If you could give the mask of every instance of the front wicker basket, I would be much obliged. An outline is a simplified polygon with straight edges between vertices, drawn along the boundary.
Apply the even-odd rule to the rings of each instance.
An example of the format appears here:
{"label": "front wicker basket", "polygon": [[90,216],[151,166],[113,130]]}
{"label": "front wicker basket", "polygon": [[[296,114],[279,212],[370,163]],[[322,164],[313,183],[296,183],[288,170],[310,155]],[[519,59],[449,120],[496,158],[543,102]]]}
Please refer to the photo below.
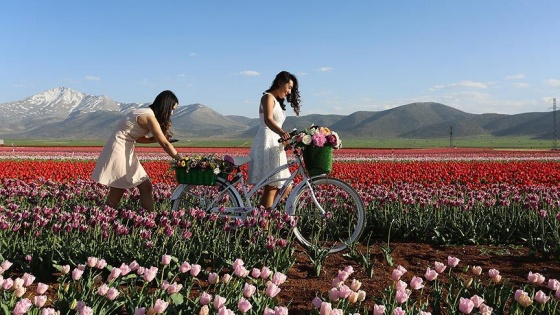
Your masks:
{"label": "front wicker basket", "polygon": [[207,185],[211,186],[215,184],[217,176],[213,170],[200,170],[192,169],[187,172],[187,168],[181,168],[175,167],[175,171],[177,182],[182,184],[201,185]]}

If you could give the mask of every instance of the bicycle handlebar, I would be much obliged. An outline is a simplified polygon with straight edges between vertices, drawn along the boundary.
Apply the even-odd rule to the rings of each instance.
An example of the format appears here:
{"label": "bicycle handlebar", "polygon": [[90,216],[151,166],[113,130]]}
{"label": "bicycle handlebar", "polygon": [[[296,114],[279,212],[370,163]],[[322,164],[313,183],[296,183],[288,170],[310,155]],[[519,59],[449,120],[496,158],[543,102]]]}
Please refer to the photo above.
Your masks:
{"label": "bicycle handlebar", "polygon": [[[290,135],[290,139],[297,135],[300,132],[295,128],[289,133]],[[279,140],[278,138],[278,142],[281,143],[284,141],[281,137]]]}

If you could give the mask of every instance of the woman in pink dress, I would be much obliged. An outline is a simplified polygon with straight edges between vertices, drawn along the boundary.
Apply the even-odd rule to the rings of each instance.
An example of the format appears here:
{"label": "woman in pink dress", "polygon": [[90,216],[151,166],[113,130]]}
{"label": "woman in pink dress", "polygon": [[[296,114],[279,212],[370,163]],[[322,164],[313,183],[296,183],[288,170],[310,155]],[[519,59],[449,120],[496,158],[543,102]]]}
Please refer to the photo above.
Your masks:
{"label": "woman in pink dress", "polygon": [[[279,166],[287,163],[287,158],[283,144],[278,142],[278,139],[289,140],[290,134],[281,128],[286,118],[286,110],[285,99],[289,102],[296,115],[299,116],[300,106],[300,100],[298,80],[294,75],[286,71],[278,73],[272,83],[271,87],[263,93],[260,101],[259,112],[259,120],[260,126],[254,139],[251,147],[249,156],[251,160],[248,171],[248,183],[255,184],[269,172]],[[259,204],[265,208],[270,208],[272,205],[280,187],[285,183],[280,179],[290,177],[289,169],[283,170],[270,178],[276,181],[265,187]]]}
{"label": "woman in pink dress", "polygon": [[116,208],[126,190],[136,187],[139,189],[141,206],[146,210],[153,211],[154,207],[152,192],[152,184],[147,174],[135,153],[135,143],[158,143],[168,155],[179,161],[182,157],[169,141],[172,134],[170,130],[171,124],[170,118],[178,104],[178,99],[173,92],[167,90],[160,93],[149,107],[136,109],[130,113],[119,122],[113,134],[108,140],[99,156],[96,166],[92,174],[92,180],[109,187],[109,193],[106,200],[106,205]]}

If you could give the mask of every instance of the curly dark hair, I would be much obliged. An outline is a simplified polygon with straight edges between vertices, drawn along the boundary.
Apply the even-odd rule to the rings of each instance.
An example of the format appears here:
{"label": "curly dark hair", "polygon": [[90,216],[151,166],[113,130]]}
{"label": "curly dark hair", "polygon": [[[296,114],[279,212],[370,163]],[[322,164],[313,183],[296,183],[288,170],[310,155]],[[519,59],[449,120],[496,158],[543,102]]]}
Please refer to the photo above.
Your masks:
{"label": "curly dark hair", "polygon": [[158,122],[161,128],[163,133],[168,139],[172,137],[173,133],[171,131],[171,117],[174,105],[179,103],[178,99],[174,93],[169,90],[165,90],[158,94],[155,99],[153,103],[149,106],[153,111]]}
{"label": "curly dark hair", "polygon": [[[299,116],[300,110],[300,104],[301,100],[299,92],[299,85],[296,76],[287,71],[282,71],[277,74],[270,87],[266,92],[269,92],[285,84],[289,83],[291,79],[293,83],[293,87],[291,93],[286,96],[286,99],[290,104],[294,111],[297,117]],[[286,110],[286,106],[284,103],[284,99],[278,99],[279,102],[283,110]]]}

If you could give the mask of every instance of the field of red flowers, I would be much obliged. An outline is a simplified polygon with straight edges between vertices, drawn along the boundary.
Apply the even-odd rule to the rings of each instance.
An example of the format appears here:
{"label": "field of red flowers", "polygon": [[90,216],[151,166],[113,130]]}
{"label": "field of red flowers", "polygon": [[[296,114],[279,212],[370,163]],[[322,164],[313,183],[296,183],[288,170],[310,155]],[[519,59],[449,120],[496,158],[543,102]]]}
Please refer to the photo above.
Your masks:
{"label": "field of red flowers", "polygon": [[[473,199],[483,199],[481,192],[507,186],[508,190],[532,188],[542,190],[551,189],[549,200],[541,201],[548,206],[548,215],[560,218],[559,206],[560,151],[469,149],[444,148],[440,149],[416,149],[412,150],[342,149],[335,151],[332,176],[349,182],[361,195],[367,207],[380,199],[371,189],[411,187],[408,194],[401,190],[393,196],[405,203],[417,203],[420,197],[416,196],[418,187],[461,186],[479,193]],[[312,275],[313,266],[301,248],[296,251],[296,263],[288,273],[288,280],[280,296],[285,303],[291,303],[290,314],[309,314],[310,301],[319,293],[328,294],[332,280],[345,265],[354,265],[356,276],[362,279],[363,288],[369,292],[379,292],[390,285],[392,271],[398,264],[415,274],[421,274],[435,261],[446,261],[449,256],[459,257],[464,263],[461,267],[480,266],[485,270],[498,267],[504,277],[520,284],[526,282],[528,272],[540,272],[556,278],[560,278],[560,266],[557,260],[544,257],[539,253],[531,256],[527,247],[509,244],[446,246],[407,241],[390,242],[393,267],[388,263],[386,254],[381,250],[387,239],[377,239],[373,243],[370,259],[376,267],[374,271],[375,277],[368,276],[366,270],[345,253],[329,256],[325,261],[320,276]],[[78,180],[88,180],[95,165],[95,159],[101,148],[91,147],[15,147],[0,147],[0,174],[3,179],[15,178],[28,182],[48,180],[63,183],[72,183]],[[174,174],[170,166],[170,161],[159,148],[139,147],[137,152],[154,184],[173,187],[175,183]],[[248,155],[248,148],[179,148],[180,152],[184,154]],[[360,243],[359,250],[366,251],[367,247]],[[543,211],[539,205],[534,210]],[[525,205],[530,208],[531,204],[527,201]],[[492,206],[500,201],[493,200]],[[394,198],[389,194],[386,199]]]}

